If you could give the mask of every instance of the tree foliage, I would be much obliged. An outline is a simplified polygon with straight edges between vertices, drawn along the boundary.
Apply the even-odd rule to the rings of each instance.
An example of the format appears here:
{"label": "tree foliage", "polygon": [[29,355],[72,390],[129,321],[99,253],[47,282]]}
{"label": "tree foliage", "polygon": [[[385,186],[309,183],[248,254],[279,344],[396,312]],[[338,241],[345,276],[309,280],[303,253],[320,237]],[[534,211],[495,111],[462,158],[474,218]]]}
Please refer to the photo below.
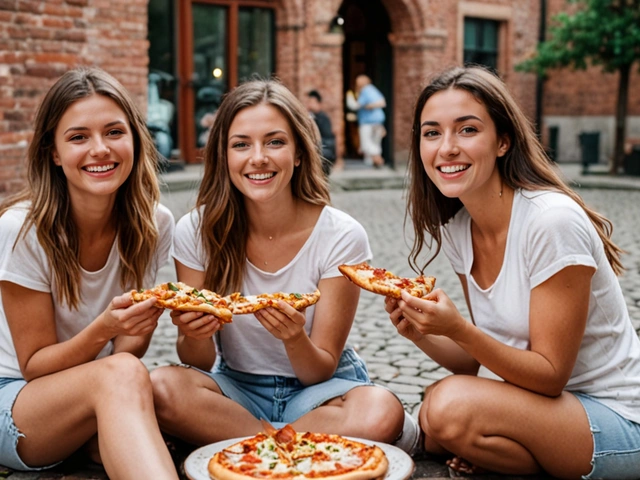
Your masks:
{"label": "tree foliage", "polygon": [[636,60],[640,60],[640,0],[568,0],[568,4],[577,4],[573,13],[562,12],[556,15],[550,20],[548,40],[539,44],[535,55],[516,66],[518,70],[544,74],[547,68],[562,67],[571,67],[577,69],[586,69],[589,61],[593,65],[601,65],[606,72],[613,72],[633,64]]}

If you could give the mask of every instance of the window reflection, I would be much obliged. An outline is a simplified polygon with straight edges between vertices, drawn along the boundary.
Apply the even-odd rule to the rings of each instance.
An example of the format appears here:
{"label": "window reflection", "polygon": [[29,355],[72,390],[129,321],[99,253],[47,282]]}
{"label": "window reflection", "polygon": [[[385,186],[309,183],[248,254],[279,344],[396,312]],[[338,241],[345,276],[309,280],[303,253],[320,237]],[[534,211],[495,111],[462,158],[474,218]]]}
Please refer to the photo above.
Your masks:
{"label": "window reflection", "polygon": [[227,90],[228,78],[226,53],[227,49],[227,7],[201,4],[192,4],[193,22],[193,63],[194,67],[192,81],[195,93],[195,126],[197,147],[203,147],[206,143],[208,133],[221,100],[223,93]]}

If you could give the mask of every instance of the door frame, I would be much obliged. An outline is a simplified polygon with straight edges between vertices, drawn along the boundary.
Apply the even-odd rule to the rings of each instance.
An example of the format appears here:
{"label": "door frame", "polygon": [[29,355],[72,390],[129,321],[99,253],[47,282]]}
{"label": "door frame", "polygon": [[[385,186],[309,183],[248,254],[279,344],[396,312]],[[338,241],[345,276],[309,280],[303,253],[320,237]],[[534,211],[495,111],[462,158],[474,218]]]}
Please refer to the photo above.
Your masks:
{"label": "door frame", "polygon": [[178,40],[177,44],[178,54],[177,74],[178,78],[177,106],[178,138],[178,145],[183,159],[188,163],[202,163],[202,149],[197,148],[196,143],[195,114],[195,95],[192,79],[194,69],[193,50],[192,4],[213,5],[227,7],[227,35],[226,50],[228,78],[228,88],[232,88],[238,85],[238,59],[237,54],[231,54],[238,51],[238,26],[239,8],[244,7],[270,8],[276,10],[275,0],[178,0]]}

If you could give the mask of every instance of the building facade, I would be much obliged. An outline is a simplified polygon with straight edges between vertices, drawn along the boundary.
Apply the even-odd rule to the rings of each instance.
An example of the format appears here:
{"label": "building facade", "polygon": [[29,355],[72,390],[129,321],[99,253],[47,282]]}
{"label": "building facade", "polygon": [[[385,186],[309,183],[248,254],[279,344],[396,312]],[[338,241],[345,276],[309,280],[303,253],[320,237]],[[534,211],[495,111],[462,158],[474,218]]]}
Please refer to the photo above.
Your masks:
{"label": "building facade", "polygon": [[[511,88],[527,115],[542,126],[543,139],[552,127],[558,160],[575,160],[580,153],[575,136],[584,129],[598,128],[603,132],[602,153],[610,152],[617,81],[595,69],[574,73],[564,70],[552,71],[542,88],[534,75],[516,72],[513,67],[535,50],[540,30],[541,0],[75,0],[0,0],[0,195],[17,190],[24,175],[23,163],[36,106],[55,78],[74,65],[98,65],[123,81],[147,112],[151,129],[163,133],[168,154],[188,162],[198,162],[208,125],[224,92],[253,75],[279,77],[301,100],[311,88],[321,92],[337,138],[339,155],[357,159],[357,129],[345,108],[345,91],[353,89],[355,76],[366,73],[387,98],[387,136],[384,142],[384,159],[391,165],[406,161],[411,127],[411,112],[415,98],[430,75],[446,67],[467,62],[483,63],[496,70]],[[640,111],[639,90],[632,87],[629,115],[633,134]],[[565,0],[546,0],[547,18],[564,7]],[[636,72],[631,85],[639,83]]]}

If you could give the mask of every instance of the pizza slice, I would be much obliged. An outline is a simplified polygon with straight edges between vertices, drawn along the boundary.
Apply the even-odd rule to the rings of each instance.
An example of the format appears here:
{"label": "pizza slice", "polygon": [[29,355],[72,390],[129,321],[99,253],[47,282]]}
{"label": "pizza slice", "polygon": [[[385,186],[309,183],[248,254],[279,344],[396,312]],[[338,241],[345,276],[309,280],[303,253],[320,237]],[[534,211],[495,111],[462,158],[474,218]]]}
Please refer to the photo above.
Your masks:
{"label": "pizza slice", "polygon": [[150,289],[132,290],[131,295],[134,302],[140,302],[152,298],[156,298],[156,304],[161,307],[186,312],[204,312],[215,316],[224,323],[230,323],[232,320],[232,313],[226,300],[214,292],[204,289],[199,290],[189,286],[181,282],[165,282]]}
{"label": "pizza slice", "polygon": [[223,480],[241,480],[275,478],[290,479],[363,480],[382,479],[388,470],[389,462],[384,452],[379,446],[364,443],[333,434],[297,432],[288,424],[281,429],[273,431],[269,429],[254,436],[242,440],[214,454],[208,464],[208,470],[212,479]]}
{"label": "pizza slice", "polygon": [[262,309],[269,307],[278,308],[278,301],[282,300],[292,306],[297,310],[302,310],[309,306],[314,305],[320,299],[320,290],[314,291],[316,292],[303,294],[297,293],[288,293],[280,292],[255,295],[245,296],[238,292],[233,293],[224,298],[227,302],[233,314],[247,314],[254,313]]}
{"label": "pizza slice", "polygon": [[401,291],[404,290],[416,297],[423,297],[432,291],[434,287],[436,279],[434,277],[421,275],[415,278],[400,277],[383,268],[375,268],[363,262],[363,263],[352,265],[343,264],[338,267],[341,273],[352,282],[365,290],[382,295],[397,298],[401,298]]}

